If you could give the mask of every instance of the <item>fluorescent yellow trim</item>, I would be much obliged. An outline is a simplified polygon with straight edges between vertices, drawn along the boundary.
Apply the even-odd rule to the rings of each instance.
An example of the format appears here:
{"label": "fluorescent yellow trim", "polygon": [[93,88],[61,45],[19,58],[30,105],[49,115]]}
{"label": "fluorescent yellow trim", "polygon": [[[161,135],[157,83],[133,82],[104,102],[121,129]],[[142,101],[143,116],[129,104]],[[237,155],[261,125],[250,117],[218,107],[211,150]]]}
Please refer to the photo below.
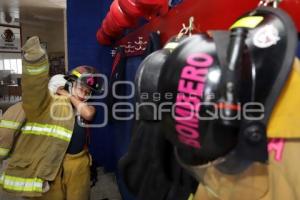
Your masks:
{"label": "fluorescent yellow trim", "polygon": [[54,137],[65,141],[70,142],[72,135],[72,131],[59,126],[46,124],[30,123],[26,123],[26,125],[22,127],[22,134],[27,134],[43,136]]}
{"label": "fluorescent yellow trim", "polygon": [[0,156],[3,157],[7,156],[10,150],[5,148],[0,148]]}
{"label": "fluorescent yellow trim", "polygon": [[5,173],[0,176],[0,186],[1,184],[3,188],[8,190],[20,192],[42,192],[43,186],[43,180],[38,178],[27,178],[17,177],[5,175]]}
{"label": "fluorescent yellow trim", "polygon": [[193,200],[194,199],[194,195],[191,193],[188,199],[189,200]]}
{"label": "fluorescent yellow trim", "polygon": [[18,129],[21,125],[21,123],[13,121],[5,120],[1,120],[0,123],[0,128],[14,129],[14,130]]}
{"label": "fluorescent yellow trim", "polygon": [[230,29],[239,28],[255,28],[264,18],[261,16],[248,16],[243,18],[242,18],[235,22],[230,28]]}
{"label": "fluorescent yellow trim", "polygon": [[74,70],[72,71],[72,75],[74,75],[79,78],[80,78],[81,75],[78,71]]}
{"label": "fluorescent yellow trim", "polygon": [[45,65],[38,68],[34,67],[28,67],[28,65],[25,69],[28,74],[32,75],[36,75],[46,72],[48,72],[49,66],[47,65]]}

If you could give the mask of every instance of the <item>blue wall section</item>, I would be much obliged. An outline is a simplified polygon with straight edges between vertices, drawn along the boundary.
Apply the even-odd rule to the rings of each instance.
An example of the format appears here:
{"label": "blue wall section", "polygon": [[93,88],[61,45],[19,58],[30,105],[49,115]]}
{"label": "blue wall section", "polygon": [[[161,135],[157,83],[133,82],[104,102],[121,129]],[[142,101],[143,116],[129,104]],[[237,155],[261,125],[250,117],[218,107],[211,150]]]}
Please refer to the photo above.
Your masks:
{"label": "blue wall section", "polygon": [[[90,65],[96,67],[101,72],[109,76],[110,75],[112,63],[111,48],[100,46],[96,40],[96,32],[107,12],[112,1],[88,0],[90,1],[74,0],[68,0],[67,3],[68,37],[68,48],[69,70],[74,68],[79,65]],[[102,128],[92,129],[90,151],[98,165],[104,166],[107,171],[113,171],[116,173],[123,199],[127,200],[132,199],[128,193],[122,181],[119,177],[117,169],[117,165],[118,161],[127,151],[131,136],[132,122],[129,121],[125,122],[112,122]],[[126,80],[134,80],[135,71],[142,59],[140,58],[132,58],[128,60],[126,68]],[[103,121],[103,110],[98,107],[97,111],[96,122]],[[100,102],[104,102],[106,100],[100,100]],[[132,99],[128,101],[134,101]]]}
{"label": "blue wall section", "polygon": [[[90,65],[95,67],[102,73],[107,75],[110,73],[112,60],[111,54],[111,48],[100,46],[96,40],[96,32],[107,12],[111,1],[106,1],[105,5],[103,1],[95,0],[90,0],[86,2],[79,0],[68,0],[67,3],[68,42],[68,50],[69,70],[74,68],[79,65]],[[113,143],[114,139],[112,134],[114,131],[112,126],[108,126],[100,129],[92,130],[91,152],[96,160],[96,162],[105,167],[106,169],[111,170],[115,169],[116,165],[116,161],[114,153]],[[103,121],[102,111],[98,110],[96,121]]]}

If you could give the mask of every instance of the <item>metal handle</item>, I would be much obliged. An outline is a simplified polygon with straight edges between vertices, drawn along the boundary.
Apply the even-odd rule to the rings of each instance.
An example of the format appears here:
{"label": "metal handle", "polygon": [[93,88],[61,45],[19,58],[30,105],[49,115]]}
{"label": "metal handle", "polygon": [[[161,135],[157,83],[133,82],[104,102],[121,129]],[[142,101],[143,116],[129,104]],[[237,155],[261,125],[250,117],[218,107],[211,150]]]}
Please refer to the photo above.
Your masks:
{"label": "metal handle", "polygon": [[259,6],[270,6],[270,5],[274,7],[275,8],[277,8],[280,2],[282,2],[282,0],[260,0],[260,1],[258,5]]}

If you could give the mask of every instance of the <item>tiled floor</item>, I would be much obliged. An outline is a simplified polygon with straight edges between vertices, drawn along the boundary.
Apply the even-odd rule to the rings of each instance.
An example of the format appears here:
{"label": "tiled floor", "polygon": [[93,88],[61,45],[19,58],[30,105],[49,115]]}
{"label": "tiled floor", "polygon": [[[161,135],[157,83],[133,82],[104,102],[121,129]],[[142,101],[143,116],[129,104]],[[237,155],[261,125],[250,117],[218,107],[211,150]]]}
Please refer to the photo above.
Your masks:
{"label": "tiled floor", "polygon": [[122,200],[117,184],[114,174],[110,173],[105,173],[105,175],[101,169],[99,169],[98,174],[98,181],[95,187],[93,188],[92,189],[91,196],[91,200],[105,200],[103,199],[112,200]]}

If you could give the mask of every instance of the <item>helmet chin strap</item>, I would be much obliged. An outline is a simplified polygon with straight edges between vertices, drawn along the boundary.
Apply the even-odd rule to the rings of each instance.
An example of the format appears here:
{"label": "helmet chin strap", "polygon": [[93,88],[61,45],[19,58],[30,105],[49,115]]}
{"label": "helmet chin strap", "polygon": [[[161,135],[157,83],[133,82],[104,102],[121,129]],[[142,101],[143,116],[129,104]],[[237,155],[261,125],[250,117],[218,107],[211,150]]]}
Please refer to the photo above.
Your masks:
{"label": "helmet chin strap", "polygon": [[229,46],[227,52],[228,52],[226,65],[223,67],[221,79],[221,84],[222,86],[221,91],[221,95],[219,103],[225,105],[221,111],[225,117],[221,120],[222,124],[235,126],[240,123],[236,120],[232,120],[238,111],[237,109],[232,109],[232,106],[236,106],[240,103],[240,99],[238,95],[239,91],[239,87],[241,76],[242,60],[242,56],[244,52],[245,46],[245,40],[247,36],[248,30],[245,28],[236,28],[231,32]]}
{"label": "helmet chin strap", "polygon": [[221,80],[222,85],[221,94],[222,94],[219,103],[226,105],[220,111],[226,117],[221,119],[221,123],[225,125],[230,126],[240,127],[240,130],[237,148],[237,156],[245,160],[264,162],[268,160],[267,148],[266,125],[259,121],[250,121],[243,118],[241,119],[234,119],[237,114],[239,110],[235,109],[232,109],[232,106],[238,106],[241,102],[241,97],[239,96],[240,86],[240,82],[242,74],[242,58],[246,48],[246,44],[245,41],[247,37],[248,32],[248,28],[234,28],[231,32],[229,44],[227,52],[227,64],[223,68]]}

